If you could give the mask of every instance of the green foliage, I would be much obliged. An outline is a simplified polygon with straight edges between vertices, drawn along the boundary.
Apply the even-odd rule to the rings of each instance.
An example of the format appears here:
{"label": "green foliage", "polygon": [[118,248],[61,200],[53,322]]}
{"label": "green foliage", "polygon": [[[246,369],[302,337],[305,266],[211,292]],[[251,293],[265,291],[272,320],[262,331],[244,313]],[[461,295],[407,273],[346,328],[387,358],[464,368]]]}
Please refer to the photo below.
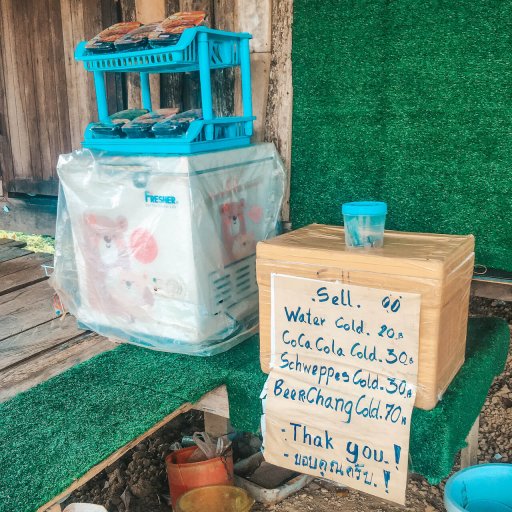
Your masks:
{"label": "green foliage", "polygon": [[31,235],[20,232],[13,232],[0,230],[0,238],[8,238],[19,241],[27,243],[26,249],[36,252],[41,252],[53,254],[54,250],[55,241],[53,237],[47,236],[35,235]]}

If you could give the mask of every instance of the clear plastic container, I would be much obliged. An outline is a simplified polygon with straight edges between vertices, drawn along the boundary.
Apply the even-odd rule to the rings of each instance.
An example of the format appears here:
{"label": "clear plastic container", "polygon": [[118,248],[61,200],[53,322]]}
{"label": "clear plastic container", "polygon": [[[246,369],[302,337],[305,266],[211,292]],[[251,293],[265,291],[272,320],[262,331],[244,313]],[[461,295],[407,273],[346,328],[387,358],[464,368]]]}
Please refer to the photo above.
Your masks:
{"label": "clear plastic container", "polygon": [[156,22],[143,25],[125,34],[114,42],[116,52],[117,51],[130,51],[147,48],[148,43],[148,36],[152,33],[160,26],[160,22]]}
{"label": "clear plastic container", "polygon": [[207,15],[206,11],[190,11],[186,12],[179,12],[174,14],[163,20],[155,30],[148,36],[150,47],[157,48],[163,46],[176,45],[178,42],[182,34],[187,28],[191,28],[197,26],[203,26],[207,25],[206,20]]}
{"label": "clear plastic container", "polygon": [[345,234],[345,242],[347,247],[356,249],[363,248],[378,248],[383,246],[385,221],[387,210],[387,204],[383,202],[378,202],[365,201],[361,202],[356,202],[346,203],[342,205],[342,212],[344,220]]}
{"label": "clear plastic container", "polygon": [[122,127],[123,126],[136,118],[148,113],[148,110],[144,109],[130,109],[121,111],[109,116],[109,122],[101,122],[91,123],[90,130],[94,138],[119,138],[123,136]]}
{"label": "clear plastic container", "polygon": [[134,21],[132,22],[123,22],[115,24],[102,31],[87,43],[86,48],[89,51],[95,53],[106,53],[115,51],[115,41],[129,32],[142,26],[142,22]]}
{"label": "clear plastic container", "polygon": [[122,132],[129,138],[136,138],[153,137],[154,135],[151,129],[155,124],[169,117],[174,115],[178,112],[178,108],[164,108],[162,109],[158,109],[140,116],[127,123],[122,126]]}
{"label": "clear plastic container", "polygon": [[152,130],[154,136],[158,138],[175,137],[180,136],[186,133],[190,125],[190,123],[202,117],[201,109],[195,109],[193,110],[189,110],[185,112],[173,115],[153,125]]}

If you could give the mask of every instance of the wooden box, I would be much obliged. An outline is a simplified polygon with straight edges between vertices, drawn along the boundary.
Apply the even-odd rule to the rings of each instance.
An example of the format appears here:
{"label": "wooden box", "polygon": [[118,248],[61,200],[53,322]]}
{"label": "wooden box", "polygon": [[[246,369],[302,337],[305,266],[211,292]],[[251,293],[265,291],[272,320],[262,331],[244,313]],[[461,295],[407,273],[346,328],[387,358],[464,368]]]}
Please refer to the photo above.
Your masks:
{"label": "wooden box", "polygon": [[269,240],[260,242],[257,247],[257,277],[259,288],[261,355],[262,371],[269,372],[270,350],[271,274],[275,273],[413,293],[421,294],[418,389],[415,406],[424,409],[433,409],[464,362],[469,298],[474,259],[474,237],[385,231],[384,248],[368,251],[349,251],[344,244],[344,231],[342,227],[314,224]]}

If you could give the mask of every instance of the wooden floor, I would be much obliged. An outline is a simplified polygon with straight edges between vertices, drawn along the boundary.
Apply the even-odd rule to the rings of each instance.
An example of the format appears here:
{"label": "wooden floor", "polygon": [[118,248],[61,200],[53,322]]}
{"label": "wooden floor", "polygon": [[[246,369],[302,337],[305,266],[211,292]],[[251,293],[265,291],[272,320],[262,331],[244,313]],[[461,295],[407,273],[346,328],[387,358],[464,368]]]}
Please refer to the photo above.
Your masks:
{"label": "wooden floor", "polygon": [[32,252],[26,249],[24,243],[7,239],[0,239],[0,402],[8,399],[18,393],[38,384],[99,353],[114,348],[115,344],[96,334],[78,329],[75,319],[70,315],[57,318],[52,303],[54,291],[49,284],[42,265],[51,265],[53,261],[52,255]]}

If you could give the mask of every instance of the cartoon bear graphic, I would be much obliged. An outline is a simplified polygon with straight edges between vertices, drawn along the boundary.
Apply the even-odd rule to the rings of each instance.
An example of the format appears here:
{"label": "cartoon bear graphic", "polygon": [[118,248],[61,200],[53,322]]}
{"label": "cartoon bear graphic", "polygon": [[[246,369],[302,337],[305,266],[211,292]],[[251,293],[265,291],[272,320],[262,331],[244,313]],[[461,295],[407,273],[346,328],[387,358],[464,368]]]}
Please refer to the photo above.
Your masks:
{"label": "cartoon bear graphic", "polygon": [[125,217],[119,216],[115,219],[87,212],[84,217],[85,246],[83,250],[87,290],[90,305],[105,314],[114,316],[130,322],[147,316],[147,307],[153,305],[153,297],[149,289],[137,275],[131,267],[130,262],[131,257],[142,263],[151,263],[158,253],[156,243],[151,235],[143,230],[137,229],[128,237],[128,223]]}
{"label": "cartoon bear graphic", "polygon": [[94,260],[94,263],[100,265],[99,272],[105,272],[110,268],[118,267],[125,268],[129,268],[129,252],[126,240],[126,232],[128,225],[126,218],[122,216],[118,216],[115,220],[108,217],[91,214],[85,214],[84,218],[85,224],[86,241],[92,250],[86,254]]}
{"label": "cartoon bear graphic", "polygon": [[147,275],[140,275],[132,269],[128,271],[122,271],[119,275],[118,283],[121,283],[120,298],[122,300],[124,311],[130,314],[131,318],[141,320],[147,321],[152,319],[151,309],[154,304],[154,297],[147,283]]}
{"label": "cartoon bear graphic", "polygon": [[251,233],[247,233],[245,217],[244,213],[245,203],[244,199],[239,200],[241,201],[225,203],[221,205],[220,209],[222,220],[222,236],[224,244],[224,263],[225,265],[243,258],[255,252],[255,246],[254,235]]}
{"label": "cartoon bear graphic", "polygon": [[85,278],[89,305],[102,313],[119,317],[127,321],[131,321],[131,315],[123,310],[122,304],[116,300],[115,291],[116,276],[129,269],[129,251],[125,237],[128,224],[125,217],[119,216],[115,219],[86,212],[84,216],[84,233],[85,243],[82,249],[85,267]]}

